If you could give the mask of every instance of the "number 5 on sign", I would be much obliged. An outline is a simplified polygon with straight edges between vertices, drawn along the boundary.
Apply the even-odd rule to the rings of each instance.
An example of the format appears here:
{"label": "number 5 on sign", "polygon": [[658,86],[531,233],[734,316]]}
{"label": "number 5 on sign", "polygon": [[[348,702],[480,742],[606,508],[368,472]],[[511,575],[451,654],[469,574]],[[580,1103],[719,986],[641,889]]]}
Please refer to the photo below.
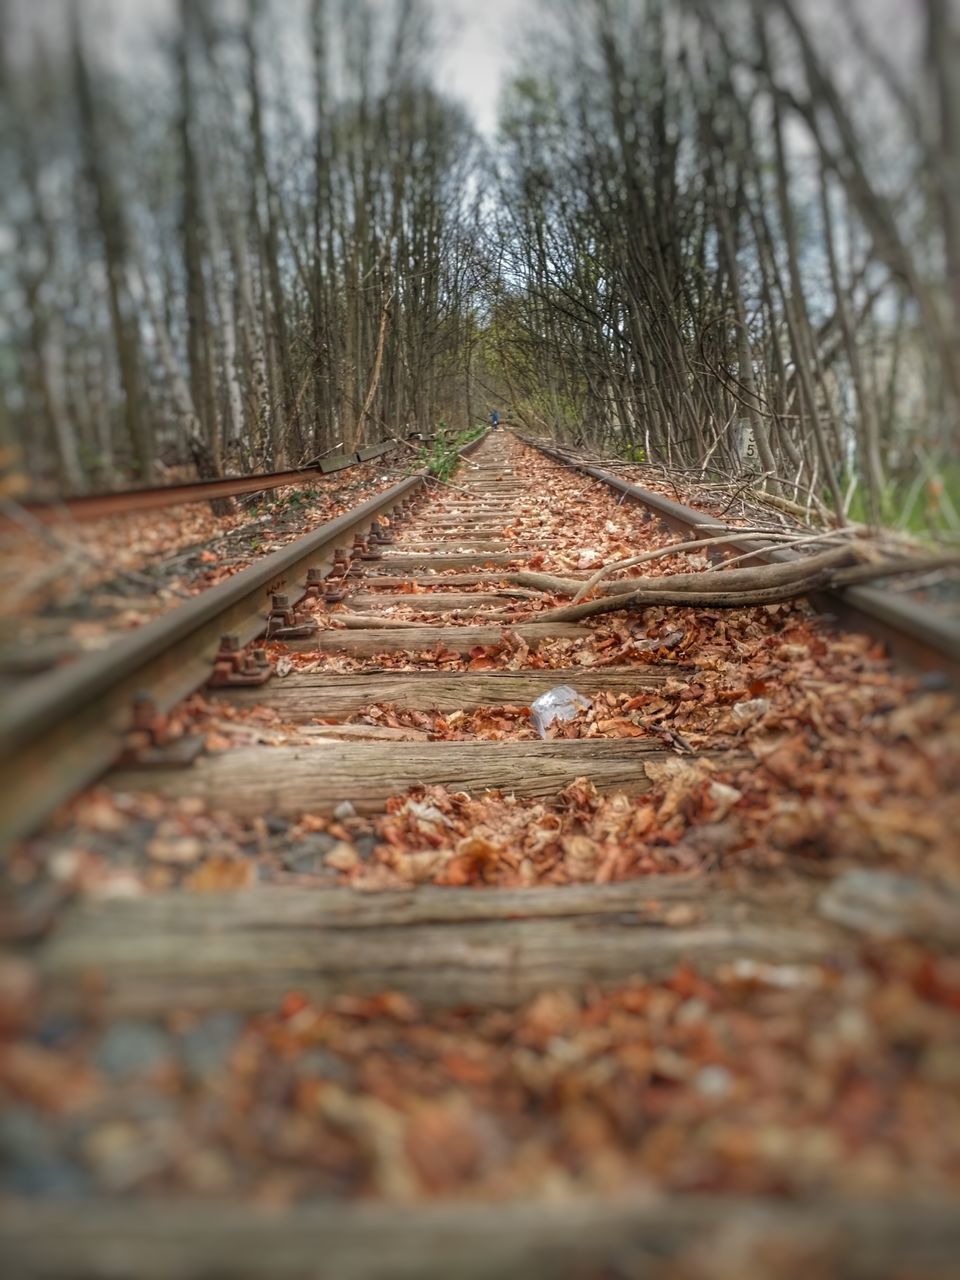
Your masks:
{"label": "number 5 on sign", "polygon": [[757,452],[756,443],[752,427],[746,420],[741,420],[739,427],[739,453],[741,461],[745,466],[757,463]]}

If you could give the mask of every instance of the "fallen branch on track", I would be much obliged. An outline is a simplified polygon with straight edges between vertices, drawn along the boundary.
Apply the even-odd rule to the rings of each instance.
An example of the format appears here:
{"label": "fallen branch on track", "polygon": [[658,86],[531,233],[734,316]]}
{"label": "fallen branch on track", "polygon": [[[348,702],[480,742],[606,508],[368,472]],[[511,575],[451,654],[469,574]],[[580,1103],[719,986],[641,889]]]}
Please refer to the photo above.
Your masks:
{"label": "fallen branch on track", "polygon": [[[814,545],[849,545],[849,540],[854,532],[848,525],[830,534],[824,534],[820,532],[798,536],[791,535],[779,543],[777,550],[788,550],[799,547],[810,547]],[[758,549],[753,549],[742,552],[718,565],[711,566],[709,573],[724,572],[743,561],[757,558]],[[862,546],[858,548],[866,560],[877,550]]]}
{"label": "fallen branch on track", "polygon": [[[601,589],[605,596],[630,597],[646,592],[683,594],[685,599],[693,593],[728,594],[732,591],[742,592],[779,585],[784,582],[793,582],[801,571],[808,575],[821,569],[856,563],[855,553],[848,547],[841,547],[790,562],[731,570],[725,572],[713,570],[648,577],[635,577],[604,584]],[[583,581],[539,574],[543,589],[578,597],[585,585]],[[514,578],[528,580],[534,575],[519,572]],[[576,598],[573,604],[564,608],[581,607]],[[618,568],[629,562],[621,561],[614,567]],[[722,576],[722,589],[717,585]],[[615,607],[624,607],[622,601]]]}
{"label": "fallen branch on track", "polygon": [[[576,622],[591,616],[624,609],[663,606],[692,606],[714,608],[749,607],[781,602],[816,591],[895,576],[959,566],[960,557],[953,555],[862,563],[863,553],[850,547],[840,547],[788,562],[726,571],[720,570],[635,579],[606,584],[602,598],[548,610],[535,615],[537,622]],[[578,593],[584,584],[576,580],[566,580],[567,587],[560,586],[564,579],[552,579],[550,589]],[[518,579],[531,576],[517,574]]]}
{"label": "fallen branch on track", "polygon": [[[603,566],[581,586],[574,598],[573,603],[578,603],[592,592],[601,580],[613,572],[646,563],[675,554],[684,554],[707,547],[730,543],[735,538],[756,536],[766,540],[775,540],[788,546],[796,543],[814,541],[829,541],[837,535],[826,534],[808,535],[799,538],[791,533],[778,533],[761,530],[737,529],[714,536],[697,539],[693,541],[682,541]],[[747,558],[757,555],[756,550],[744,553]]]}
{"label": "fallen branch on track", "polygon": [[568,595],[574,595],[583,584],[583,579],[556,576],[546,573],[529,570],[524,570],[504,575],[504,580],[512,585],[532,588],[541,593]]}
{"label": "fallen branch on track", "polygon": [[834,575],[833,586],[843,587],[861,584],[879,578],[928,573],[945,569],[957,569],[960,565],[960,556],[954,554],[904,560],[863,564],[839,571]]}

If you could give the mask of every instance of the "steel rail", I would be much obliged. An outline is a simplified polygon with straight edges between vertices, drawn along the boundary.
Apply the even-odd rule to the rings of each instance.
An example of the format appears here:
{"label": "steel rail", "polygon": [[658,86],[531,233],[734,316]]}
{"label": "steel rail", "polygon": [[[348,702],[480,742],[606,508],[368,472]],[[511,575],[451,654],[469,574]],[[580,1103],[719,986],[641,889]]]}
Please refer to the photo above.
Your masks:
{"label": "steel rail", "polygon": [[[819,612],[833,616],[843,628],[865,633],[885,645],[891,657],[904,667],[914,671],[939,673],[960,689],[960,622],[928,610],[916,599],[868,586],[856,586],[813,593],[809,598]],[[564,451],[518,433],[519,439],[547,456],[620,492],[648,508],[668,527],[684,533],[718,523],[716,518],[625,480],[601,468],[568,455]],[[740,552],[752,552],[757,562],[783,561],[794,557],[788,550],[767,547],[748,538],[731,537],[729,546]]]}
{"label": "steel rail", "polygon": [[[169,612],[143,625],[107,648],[23,684],[5,699],[0,716],[0,850],[35,829],[58,805],[101,776],[118,755],[131,724],[131,706],[135,696],[147,690],[162,712],[207,683],[222,634],[235,633],[244,646],[264,632],[272,592],[301,590],[309,568],[330,568],[336,550],[426,484],[426,471],[420,470],[377,496],[262,559]],[[472,452],[486,436],[481,436],[459,451],[462,457]]]}
{"label": "steel rail", "polygon": [[[314,481],[326,475],[356,466],[384,455],[396,447],[395,442],[386,442],[347,454],[334,455],[309,466],[271,473],[193,481],[161,486],[138,487],[105,493],[79,495],[60,498],[26,498],[17,502],[17,506],[42,523],[89,521],[113,516],[244,495]],[[5,516],[5,523],[12,523],[11,516]]]}

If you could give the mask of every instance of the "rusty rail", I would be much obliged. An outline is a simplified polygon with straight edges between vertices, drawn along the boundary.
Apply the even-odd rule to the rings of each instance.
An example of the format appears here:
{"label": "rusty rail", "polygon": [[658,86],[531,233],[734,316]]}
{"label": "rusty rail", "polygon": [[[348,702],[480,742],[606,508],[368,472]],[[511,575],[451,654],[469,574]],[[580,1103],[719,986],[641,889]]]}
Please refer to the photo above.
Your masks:
{"label": "rusty rail", "polygon": [[106,517],[238,496],[314,481],[326,475],[350,468],[384,455],[397,447],[393,440],[346,454],[339,454],[320,460],[314,465],[277,472],[195,481],[162,486],[139,487],[111,492],[59,498],[27,498],[17,503],[34,519],[44,523],[90,521]]}
{"label": "rusty rail", "polygon": [[[283,591],[302,596],[309,570],[330,571],[335,552],[425,485],[426,472],[421,470],[317,529],[127,635],[109,647],[24,684],[7,697],[0,712],[0,774],[5,782],[0,800],[0,849],[33,830],[57,805],[97,779],[119,755],[131,725],[131,709],[136,699],[146,691],[159,711],[166,711],[208,681],[223,634],[233,633],[244,646],[262,634],[269,618],[271,594]],[[460,450],[461,457],[470,453],[483,441],[484,434]]]}
{"label": "rusty rail", "polygon": [[[924,608],[915,598],[868,586],[858,586],[815,593],[810,600],[820,612],[830,614],[845,628],[865,633],[885,645],[892,658],[909,670],[940,673],[955,686],[960,687],[960,622]],[[593,478],[647,507],[666,526],[683,533],[717,522],[714,517],[625,480],[607,471],[530,437],[517,436],[526,444],[569,467]],[[732,538],[729,545],[740,553],[753,552],[757,561],[771,562],[790,558],[790,551],[765,547],[755,540]]]}

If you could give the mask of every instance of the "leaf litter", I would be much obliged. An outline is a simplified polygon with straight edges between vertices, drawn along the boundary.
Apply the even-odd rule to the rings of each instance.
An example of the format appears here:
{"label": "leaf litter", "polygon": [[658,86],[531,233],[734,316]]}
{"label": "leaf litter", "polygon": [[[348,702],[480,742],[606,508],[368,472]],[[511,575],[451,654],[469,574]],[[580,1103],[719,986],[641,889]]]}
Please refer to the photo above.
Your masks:
{"label": "leaf litter", "polygon": [[[0,1050],[0,1088],[19,1127],[40,1126],[41,1168],[15,1157],[4,1185],[15,1196],[62,1186],[125,1195],[245,1195],[271,1204],[328,1196],[414,1201],[434,1197],[504,1197],[624,1191],[730,1191],[790,1198],[834,1193],[864,1197],[957,1192],[960,973],[956,959],[915,943],[866,944],[859,964],[794,966],[743,960],[709,976],[683,964],[670,978],[578,992],[550,989],[515,1010],[425,1010],[397,991],[318,1003],[294,990],[276,1010],[251,1018],[172,1011],[167,1019],[103,1025],[82,1012],[52,1024],[11,980],[0,983],[7,1038]],[[42,835],[18,848],[3,874],[44,928],[45,906],[78,895],[229,891],[262,883],[347,884],[367,893],[424,884],[485,888],[603,883],[665,873],[698,876],[797,872],[824,878],[850,867],[894,867],[946,885],[960,884],[957,705],[932,682],[896,676],[868,638],[833,634],[801,604],[726,611],[656,609],[590,622],[585,638],[529,645],[507,626],[500,641],[463,656],[448,649],[384,653],[371,660],[269,646],[291,671],[584,669],[576,690],[593,704],[547,730],[548,737],[648,737],[671,754],[644,764],[652,789],[641,797],[599,793],[581,778],[548,803],[433,787],[392,798],[382,816],[359,817],[347,802],[334,813],[242,820],[201,804],[96,788],[65,807]],[[501,531],[520,546],[542,532],[556,545],[535,550],[527,566],[564,573],[668,539],[599,488],[526,455],[544,501]],[[507,704],[440,714],[380,702],[348,718],[353,726],[416,732],[436,741],[533,739],[529,708]],[[314,742],[324,723],[288,723],[267,707],[240,707],[198,696],[176,712],[182,732],[202,732],[209,750]],[[663,673],[664,681],[632,694],[590,688],[591,668],[643,665]],[[656,571],[697,566],[693,557],[670,557]]]}
{"label": "leaf litter", "polygon": [[[724,1192],[791,1199],[808,1196],[909,1197],[960,1191],[960,1103],[956,1093],[960,971],[909,946],[868,951],[857,969],[738,962],[709,977],[684,964],[664,979],[574,993],[550,988],[515,1009],[427,1011],[399,991],[314,1002],[296,990],[263,1015],[172,1013],[162,1020],[124,1019],[106,1028],[95,1014],[37,1016],[7,1001],[0,1071],[8,1159],[1,1175],[4,1194],[242,1197],[275,1205],[330,1197],[412,1203],[443,1197],[504,1200],[540,1195]],[[14,1133],[27,1130],[43,1137],[31,1148],[14,1145]]]}

